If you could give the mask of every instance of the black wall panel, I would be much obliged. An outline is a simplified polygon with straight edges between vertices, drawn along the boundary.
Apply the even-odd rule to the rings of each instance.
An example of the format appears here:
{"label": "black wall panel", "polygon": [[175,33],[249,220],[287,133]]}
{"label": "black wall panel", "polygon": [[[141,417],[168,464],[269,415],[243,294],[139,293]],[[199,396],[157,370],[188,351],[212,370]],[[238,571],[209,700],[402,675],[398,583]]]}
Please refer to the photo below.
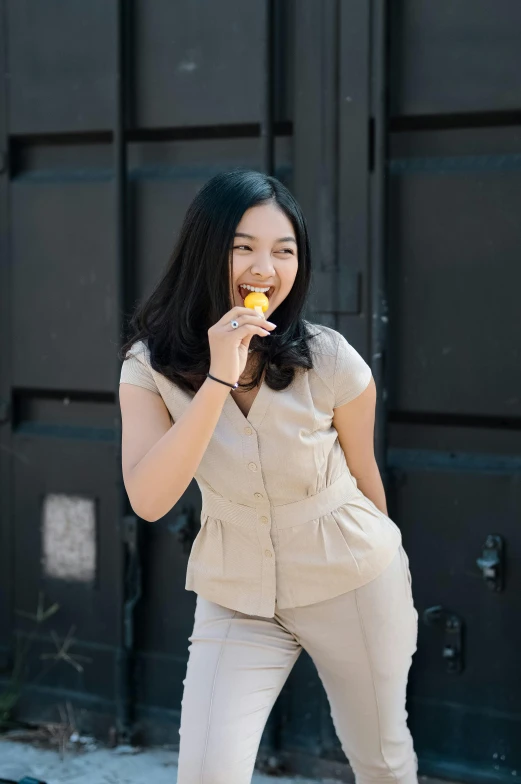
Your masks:
{"label": "black wall panel", "polygon": [[393,117],[518,110],[521,99],[519,76],[521,69],[520,31],[521,27],[521,6],[517,0],[459,0],[455,2],[451,0],[399,0],[390,4],[391,77],[390,94],[390,112]]}
{"label": "black wall panel", "polygon": [[142,128],[152,128],[260,123],[263,99],[265,37],[267,32],[266,3],[261,0],[245,3],[240,0],[222,0],[218,3],[208,0],[181,0],[173,4],[168,0],[156,0],[152,3],[138,0],[135,6],[135,125]]}
{"label": "black wall panel", "polygon": [[[390,473],[390,506],[401,527],[410,559],[414,594],[420,615],[418,652],[414,660],[409,687],[411,725],[423,772],[464,781],[517,781],[521,779],[518,658],[519,572],[521,541],[518,532],[521,469],[519,328],[521,157],[520,4],[507,1],[495,3],[398,2],[390,7],[390,122],[387,201],[387,289],[389,298],[388,389],[388,465]],[[428,621],[426,611],[435,606],[458,618],[463,630],[462,672],[449,673],[442,649],[456,638]],[[488,535],[500,535],[504,544],[504,583],[501,592],[488,589],[480,565]]]}
{"label": "black wall panel", "polygon": [[[89,428],[87,412],[77,412],[68,428],[49,409],[46,413],[46,429],[28,416],[20,420],[13,443],[18,457],[15,468],[13,491],[15,526],[14,558],[16,567],[14,574],[14,607],[26,613],[35,613],[39,591],[44,591],[46,608],[57,601],[60,610],[39,632],[39,638],[33,648],[33,657],[38,653],[58,653],[57,645],[48,636],[51,627],[62,643],[70,630],[80,643],[71,646],[70,653],[88,657],[92,661],[84,664],[84,673],[79,673],[73,666],[55,667],[44,680],[44,685],[83,691],[114,700],[115,655],[119,644],[119,631],[122,596],[117,576],[121,568],[122,551],[119,532],[114,523],[118,518],[120,501],[119,487],[114,480],[114,446],[108,439],[114,428]],[[80,496],[94,501],[96,510],[97,563],[95,581],[86,584],[52,577],[45,573],[42,564],[43,508],[44,499],[51,493],[69,497]],[[31,632],[34,625],[23,619],[18,622],[22,631]],[[35,661],[34,677],[42,667],[42,662]],[[107,411],[104,418],[110,421]],[[54,419],[54,429],[50,423]]]}
{"label": "black wall panel", "polygon": [[114,39],[116,27],[116,3],[103,0],[89,0],[88,4],[81,0],[6,0],[8,38],[9,110],[10,132],[18,134],[101,130],[111,127],[116,85],[114,79]]}
{"label": "black wall panel", "polygon": [[[420,611],[420,636],[409,684],[411,727],[423,760],[430,768],[467,781],[473,769],[516,778],[519,764],[519,704],[521,693],[517,674],[520,630],[515,620],[521,611],[520,564],[518,520],[521,503],[521,437],[519,432],[476,427],[396,423],[391,426],[390,462],[395,476],[393,503],[403,531],[405,546],[409,553],[415,600]],[[440,605],[460,617],[464,625],[464,666],[460,675],[448,673],[442,654],[445,641],[442,628],[425,624],[422,619],[424,610]],[[493,592],[487,587],[477,563],[489,534],[499,533],[505,541],[506,563],[503,592]]]}
{"label": "black wall panel", "polygon": [[[85,667],[57,667],[26,693],[20,709],[24,718],[55,718],[52,707],[66,696],[84,709],[85,728],[139,732],[142,739],[176,740],[195,594],[183,589],[190,542],[197,528],[201,500],[194,482],[163,521],[137,525],[141,584],[131,545],[132,517],[119,469],[118,353],[127,313],[151,290],[168,261],[186,207],[201,185],[214,173],[236,166],[272,171],[294,191],[308,219],[314,260],[313,289],[307,317],[339,329],[370,363],[378,386],[377,454],[388,487],[390,514],[403,530],[420,618],[419,647],[411,676],[408,707],[422,771],[468,781],[521,781],[517,671],[520,545],[518,518],[521,469],[518,316],[521,172],[521,7],[517,0],[459,2],[336,0],[111,1],[0,0],[1,95],[0,130],[0,318],[2,322],[0,370],[0,669],[9,665],[15,630],[27,631],[40,594],[61,606],[51,625],[62,641],[74,626],[74,650]],[[320,777],[349,776],[321,685],[308,655],[302,654],[273,710],[261,745],[275,761]],[[67,503],[76,509],[63,535],[66,539],[87,509],[95,509],[95,578],[90,582],[48,576],[43,534],[65,520]],[[465,624],[465,666],[459,676],[445,672],[439,631],[422,622],[423,611],[438,603],[459,614]],[[476,564],[488,533],[500,533],[505,539],[506,573],[503,592],[490,593]],[[40,634],[31,667],[57,649],[49,632]],[[43,513],[50,496],[55,506],[49,522]],[[130,601],[135,587],[142,589],[134,610]]]}
{"label": "black wall panel", "polygon": [[117,277],[114,262],[114,212],[111,186],[105,182],[59,182],[41,182],[22,179],[14,182],[12,192],[12,235],[14,327],[16,344],[14,355],[14,382],[16,386],[92,391],[110,390],[113,386],[114,360],[118,332],[116,304]]}
{"label": "black wall panel", "polygon": [[521,195],[521,155],[508,151],[516,144],[521,151],[521,129],[508,129],[505,140],[501,129],[435,132],[422,131],[420,143],[413,133],[401,134],[394,140],[389,193],[389,222],[390,230],[389,277],[392,303],[391,330],[393,337],[391,406],[400,411],[490,416],[521,416],[521,400],[515,391],[520,385],[518,291],[521,285],[521,269],[517,263],[521,241],[521,225],[518,218]]}

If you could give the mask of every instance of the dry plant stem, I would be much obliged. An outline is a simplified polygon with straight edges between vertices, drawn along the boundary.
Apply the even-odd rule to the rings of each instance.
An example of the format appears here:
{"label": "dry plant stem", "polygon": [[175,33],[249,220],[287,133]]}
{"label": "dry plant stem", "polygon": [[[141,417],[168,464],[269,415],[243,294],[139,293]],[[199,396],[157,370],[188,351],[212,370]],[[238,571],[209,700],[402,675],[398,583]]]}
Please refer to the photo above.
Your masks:
{"label": "dry plant stem", "polygon": [[[22,632],[18,629],[15,633],[16,645],[13,667],[7,686],[0,696],[0,722],[7,723],[13,711],[17,704],[26,681],[26,669],[29,652],[38,635],[39,628],[53,615],[58,611],[59,605],[55,603],[47,609],[44,608],[44,594],[40,591],[37,610],[35,614],[19,611],[14,611],[19,615],[32,621],[35,625],[31,632]],[[51,635],[56,647],[56,653],[41,653],[39,659],[45,662],[41,669],[30,681],[33,685],[46,675],[59,661],[63,661],[72,666],[79,672],[83,672],[83,667],[80,661],[87,662],[92,660],[88,657],[70,653],[69,649],[75,641],[73,635],[76,627],[72,626],[62,642],[52,629]],[[67,728],[76,727],[72,714],[72,706],[67,704],[68,719]],[[66,730],[66,738],[61,736],[59,741],[62,755],[64,750],[66,741],[70,736],[70,731]],[[49,730],[52,734],[51,726],[56,733],[56,725],[48,724]]]}
{"label": "dry plant stem", "polygon": [[16,649],[14,662],[9,685],[11,695],[20,692],[24,676],[24,670],[29,652],[38,634],[38,627],[42,625],[53,615],[58,611],[59,606],[56,602],[46,610],[44,606],[45,602],[44,592],[39,591],[37,611],[33,614],[18,610],[14,611],[17,615],[27,618],[35,623],[32,632],[24,634],[19,630],[15,633],[16,641]]}
{"label": "dry plant stem", "polygon": [[[37,626],[33,631],[25,636],[18,630],[15,632],[16,646],[13,667],[6,689],[0,696],[0,711],[2,714],[1,718],[5,721],[9,720],[11,714],[19,700],[23,685],[28,654],[33,643],[37,636]],[[37,620],[36,623],[41,624],[42,620]]]}
{"label": "dry plant stem", "polygon": [[57,708],[61,721],[57,722],[41,722],[36,730],[33,731],[29,737],[34,741],[39,742],[46,747],[57,747],[61,759],[63,759],[72,734],[78,731],[73,709],[71,702],[66,702],[64,706],[58,703]]}

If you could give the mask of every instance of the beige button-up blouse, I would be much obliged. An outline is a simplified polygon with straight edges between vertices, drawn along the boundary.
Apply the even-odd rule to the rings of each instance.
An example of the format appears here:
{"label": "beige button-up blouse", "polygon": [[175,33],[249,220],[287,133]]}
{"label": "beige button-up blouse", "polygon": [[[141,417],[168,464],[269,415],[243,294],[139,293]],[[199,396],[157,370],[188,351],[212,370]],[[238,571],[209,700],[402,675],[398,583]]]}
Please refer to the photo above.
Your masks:
{"label": "beige button-up blouse", "polygon": [[[274,391],[263,382],[246,418],[229,394],[211,440],[195,475],[202,494],[201,527],[190,551],[185,587],[220,605],[248,614],[273,618],[276,609],[317,603],[366,584],[380,574],[391,561],[401,542],[400,529],[357,488],[357,482],[350,472],[332,422],[334,409],[356,398],[367,386],[372,376],[369,366],[340,333],[329,327],[313,324],[313,332],[320,334],[311,340],[314,369],[297,372],[291,385],[283,391]],[[131,356],[123,362],[120,381],[141,386],[161,395],[175,423],[194,397],[151,368],[146,344],[141,340],[131,348]]]}

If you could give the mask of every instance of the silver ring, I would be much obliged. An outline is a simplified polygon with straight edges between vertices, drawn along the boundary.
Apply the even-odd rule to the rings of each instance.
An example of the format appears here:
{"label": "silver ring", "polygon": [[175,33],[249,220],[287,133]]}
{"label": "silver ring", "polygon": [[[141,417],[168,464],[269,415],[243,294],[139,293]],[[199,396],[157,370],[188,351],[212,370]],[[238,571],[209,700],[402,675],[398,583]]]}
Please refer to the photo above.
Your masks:
{"label": "silver ring", "polygon": [[236,320],[232,320],[230,323],[233,329],[235,329],[239,327],[239,322]]}

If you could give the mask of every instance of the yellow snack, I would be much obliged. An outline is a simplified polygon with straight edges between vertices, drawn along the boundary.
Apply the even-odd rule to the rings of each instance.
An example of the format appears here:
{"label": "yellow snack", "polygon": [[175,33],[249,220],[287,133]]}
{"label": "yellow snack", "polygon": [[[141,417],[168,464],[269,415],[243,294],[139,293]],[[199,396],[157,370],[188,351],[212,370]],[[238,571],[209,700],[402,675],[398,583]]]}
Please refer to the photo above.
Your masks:
{"label": "yellow snack", "polygon": [[244,298],[244,306],[255,310],[260,317],[264,318],[263,313],[268,310],[269,305],[269,301],[266,295],[262,293],[258,292],[251,292]]}

